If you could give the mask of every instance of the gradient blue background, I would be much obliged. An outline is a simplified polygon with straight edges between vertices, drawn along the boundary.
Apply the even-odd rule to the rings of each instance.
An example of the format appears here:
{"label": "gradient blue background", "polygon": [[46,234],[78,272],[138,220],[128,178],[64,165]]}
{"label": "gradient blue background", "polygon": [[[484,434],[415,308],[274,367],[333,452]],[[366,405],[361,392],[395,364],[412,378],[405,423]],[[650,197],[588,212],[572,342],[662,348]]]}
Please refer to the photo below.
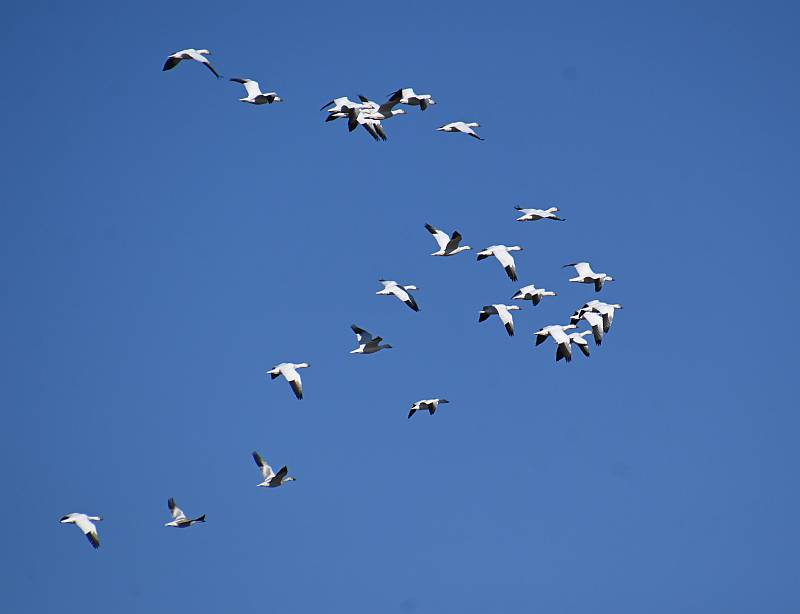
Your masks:
{"label": "gradient blue background", "polygon": [[[6,6],[0,28],[4,75],[2,125],[2,445],[4,528],[2,610],[9,612],[385,612],[734,613],[799,611],[798,434],[795,321],[798,207],[798,13],[793,3],[381,3],[366,5],[200,2],[195,5],[30,2]],[[569,364],[555,364],[553,343],[534,349],[532,331],[564,319],[594,294],[589,286],[568,285],[563,263],[583,259],[618,278],[600,297],[625,304],[603,346]],[[335,96],[364,94],[377,99],[404,85],[435,95],[439,105],[386,123],[387,144],[324,121],[318,106]],[[477,263],[473,254],[438,260],[424,222],[461,232],[472,247],[520,243],[519,284],[510,283],[495,260]],[[191,63],[162,74],[164,57],[183,47],[207,47],[223,76],[250,76],[286,98],[286,104],[255,108],[238,102],[244,90]],[[557,290],[560,296],[516,314],[518,335],[509,340],[496,319],[477,324],[480,305],[504,301],[527,282]],[[282,361],[306,362],[306,399],[297,403],[285,381],[269,382],[263,371]],[[287,464],[299,481],[279,490],[259,490],[254,448],[275,465]],[[103,515],[99,552],[58,518],[72,510]],[[375,296],[380,276],[420,285],[418,315],[393,299]],[[352,321],[387,339],[396,349],[373,356],[350,356]],[[514,205],[560,206],[567,223],[515,224]],[[209,523],[187,531],[166,530],[168,496]],[[432,130],[454,120],[480,121],[485,142]],[[433,417],[405,415],[412,401],[437,395],[452,400]]]}

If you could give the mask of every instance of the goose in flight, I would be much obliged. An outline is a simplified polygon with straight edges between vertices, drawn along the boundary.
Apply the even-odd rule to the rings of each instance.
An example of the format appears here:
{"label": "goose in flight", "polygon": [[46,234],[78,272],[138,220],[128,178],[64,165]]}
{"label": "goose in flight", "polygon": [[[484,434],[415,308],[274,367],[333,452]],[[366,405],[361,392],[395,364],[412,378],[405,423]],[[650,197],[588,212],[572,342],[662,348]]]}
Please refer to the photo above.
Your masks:
{"label": "goose in flight", "polygon": [[514,327],[513,318],[510,311],[515,310],[520,310],[521,308],[516,305],[493,304],[491,305],[487,305],[482,308],[479,315],[479,322],[483,322],[492,315],[498,315],[506,330],[509,336],[514,336]]}
{"label": "goose in flight", "polygon": [[409,419],[413,416],[415,412],[420,410],[424,411],[427,410],[431,416],[434,414],[440,404],[446,404],[450,402],[446,399],[440,399],[428,399],[417,401],[412,405],[408,414]]}
{"label": "goose in flight", "polygon": [[389,349],[393,347],[388,344],[380,345],[384,338],[380,337],[374,337],[367,331],[353,324],[351,328],[356,335],[359,346],[350,352],[352,354],[371,354],[379,351],[383,349]]}
{"label": "goose in flight", "polygon": [[412,88],[401,88],[389,96],[389,101],[395,104],[399,104],[411,106],[419,106],[422,111],[426,110],[428,106],[436,104],[436,101],[428,94],[416,94]]}
{"label": "goose in flight", "polygon": [[363,96],[359,95],[359,98],[363,104],[363,108],[362,109],[366,118],[377,120],[384,120],[389,119],[397,115],[407,114],[407,111],[400,109],[393,109],[396,103],[389,101],[383,104],[379,104]]}
{"label": "goose in flight", "polygon": [[352,108],[348,110],[348,128],[350,132],[354,131],[360,124],[376,141],[381,140],[386,141],[388,137],[383,129],[379,119],[374,119],[361,109],[356,109]]}
{"label": "goose in flight", "polygon": [[560,210],[556,207],[551,207],[547,209],[524,208],[517,206],[513,207],[523,214],[515,220],[520,222],[531,221],[537,221],[543,219],[550,219],[558,221],[564,221],[566,220],[554,214]]}
{"label": "goose in flight", "polygon": [[557,292],[548,291],[544,289],[538,289],[532,284],[519,289],[512,297],[512,300],[530,300],[534,306],[538,305],[544,296],[557,296]]}
{"label": "goose in flight", "polygon": [[457,230],[452,233],[452,236],[449,236],[441,230],[426,223],[425,227],[434,238],[439,246],[439,250],[431,254],[433,256],[451,256],[464,251],[471,250],[471,246],[459,246],[462,236]]}
{"label": "goose in flight", "polygon": [[596,293],[602,289],[604,283],[614,281],[614,278],[604,273],[595,273],[588,262],[578,262],[564,265],[564,268],[569,267],[574,267],[577,273],[576,277],[569,279],[570,282],[581,283],[589,283],[594,284]]}
{"label": "goose in flight", "polygon": [[196,518],[192,519],[187,518],[185,514],[176,504],[174,498],[169,498],[168,502],[168,506],[173,519],[172,521],[165,524],[164,526],[182,528],[186,528],[198,523],[205,523],[205,514]]}
{"label": "goose in flight", "polygon": [[276,474],[256,450],[251,454],[262,473],[263,481],[256,486],[263,487],[277,487],[297,479],[288,475],[288,467],[284,466]]}
{"label": "goose in flight", "polygon": [[477,134],[472,128],[480,127],[480,124],[475,122],[467,123],[460,121],[446,124],[436,129],[437,131],[452,132],[461,132],[482,141],[484,139]]}
{"label": "goose in flight", "polygon": [[352,101],[347,96],[336,98],[323,105],[320,110],[326,110],[329,106],[328,115],[325,121],[328,122],[341,118],[348,118],[350,109],[360,109],[365,105]]}
{"label": "goose in flight", "polygon": [[604,332],[604,322],[603,318],[599,313],[592,311],[584,311],[579,319],[583,319],[590,325],[592,334],[596,345],[601,345]]}
{"label": "goose in flight", "polygon": [[246,90],[247,96],[239,100],[243,102],[257,105],[270,104],[284,101],[274,92],[269,92],[265,93],[261,92],[259,83],[254,80],[235,77],[230,79],[230,81],[242,84]]}
{"label": "goose in flight", "polygon": [[571,343],[575,343],[581,351],[586,357],[590,356],[589,344],[584,337],[592,333],[590,331],[583,331],[569,334],[568,337]]}
{"label": "goose in flight", "polygon": [[414,298],[409,291],[419,289],[413,285],[401,285],[394,281],[381,279],[380,282],[383,286],[383,289],[377,292],[376,295],[393,295],[406,304],[410,308],[418,313],[419,308]]}
{"label": "goose in flight", "polygon": [[540,345],[549,337],[553,339],[557,346],[556,355],[556,362],[564,358],[566,362],[570,362],[572,358],[571,349],[571,339],[564,331],[577,328],[575,324],[563,325],[552,325],[544,327],[536,332],[536,346]]}
{"label": "goose in flight", "polygon": [[217,78],[222,78],[213,67],[209,61],[205,56],[212,53],[206,49],[186,49],[177,52],[169,56],[168,57],[163,67],[163,71],[171,70],[183,60],[193,60],[199,62],[207,67]]}
{"label": "goose in flight", "polygon": [[624,308],[619,304],[610,304],[597,300],[592,300],[585,304],[572,315],[570,319],[571,323],[577,324],[582,318],[583,314],[588,311],[597,313],[601,315],[603,319],[603,332],[609,332],[614,316],[615,310]]}
{"label": "goose in flight", "polygon": [[60,522],[66,524],[75,524],[83,533],[91,544],[95,549],[99,548],[100,544],[96,526],[94,523],[103,519],[98,516],[90,516],[80,513],[71,513],[61,517]]}
{"label": "goose in flight", "polygon": [[305,363],[281,363],[277,365],[272,369],[267,372],[273,380],[282,375],[289,383],[297,399],[300,400],[303,398],[303,392],[302,381],[297,369],[310,367],[310,364]]}
{"label": "goose in flight", "polygon": [[524,249],[520,246],[493,245],[477,253],[477,261],[493,256],[500,262],[507,274],[512,281],[517,281],[517,277],[514,259],[509,252],[514,251],[521,251]]}

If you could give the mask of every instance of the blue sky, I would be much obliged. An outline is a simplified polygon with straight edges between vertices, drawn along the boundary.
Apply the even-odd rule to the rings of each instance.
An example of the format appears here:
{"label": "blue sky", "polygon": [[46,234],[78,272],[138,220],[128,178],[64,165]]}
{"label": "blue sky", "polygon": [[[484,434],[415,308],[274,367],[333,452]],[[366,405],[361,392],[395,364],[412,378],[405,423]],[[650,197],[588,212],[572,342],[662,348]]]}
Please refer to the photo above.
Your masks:
{"label": "blue sky", "polygon": [[[2,168],[2,352],[4,504],[8,520],[1,562],[4,610],[18,612],[221,612],[267,608],[273,612],[632,612],[797,612],[798,571],[797,416],[792,306],[799,299],[795,282],[798,175],[797,9],[790,3],[491,3],[380,4],[356,8],[262,2],[223,4],[201,2],[196,6],[25,3],[7,9],[0,28],[4,65]],[[595,293],[570,283],[562,264],[583,258],[617,278],[600,297],[625,304],[603,346],[567,365],[555,363],[552,343],[534,348],[532,331],[561,321]],[[386,123],[387,144],[324,121],[318,106],[337,95],[381,97],[405,85],[433,94],[439,105]],[[424,223],[460,230],[469,245],[522,244],[517,285],[493,261],[476,263],[473,254],[438,260]],[[165,56],[184,47],[208,47],[222,75],[253,77],[286,99],[285,104],[253,108],[238,102],[242,86],[217,80],[196,64],[161,73]],[[510,340],[495,319],[477,324],[480,306],[503,301],[528,282],[556,290],[560,296],[517,313],[517,336]],[[281,361],[308,361],[303,402],[263,372]],[[71,510],[104,515],[99,552],[57,519]],[[299,481],[277,490],[259,490],[254,448],[276,466],[287,464]],[[382,276],[419,286],[420,314],[375,293]],[[350,356],[353,321],[385,338],[395,349],[372,356]],[[190,514],[207,513],[207,525],[180,532],[163,528],[170,495]],[[515,224],[515,205],[560,206],[566,223]],[[451,400],[433,417],[405,418],[412,401],[440,395]],[[432,130],[455,120],[479,121],[484,142]]]}

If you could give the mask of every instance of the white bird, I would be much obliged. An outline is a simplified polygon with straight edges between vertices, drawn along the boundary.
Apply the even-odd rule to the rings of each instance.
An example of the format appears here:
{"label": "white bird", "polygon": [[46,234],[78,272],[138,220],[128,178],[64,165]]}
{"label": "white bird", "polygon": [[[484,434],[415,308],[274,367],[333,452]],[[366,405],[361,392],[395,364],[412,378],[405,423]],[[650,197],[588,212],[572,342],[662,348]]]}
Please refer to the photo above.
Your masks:
{"label": "white bird", "polygon": [[173,519],[173,521],[166,523],[164,526],[182,528],[186,528],[195,524],[205,522],[205,514],[193,519],[189,519],[185,514],[176,504],[174,498],[169,498],[168,502],[168,506]]}
{"label": "white bird", "polygon": [[282,375],[289,383],[298,401],[303,398],[303,392],[302,381],[297,369],[310,367],[309,363],[280,363],[267,372],[273,380]]}
{"label": "white bird", "polygon": [[166,71],[171,69],[178,65],[183,60],[193,60],[199,62],[207,67],[217,78],[222,78],[213,67],[209,61],[205,56],[212,53],[206,49],[185,49],[168,56],[162,70]]}
{"label": "white bird", "polygon": [[614,281],[614,278],[604,273],[595,273],[588,262],[578,262],[564,265],[564,268],[569,267],[574,267],[577,273],[576,277],[569,279],[570,282],[583,283],[589,283],[594,284],[596,293],[602,289],[604,282],[609,282]]}
{"label": "white bird", "polygon": [[520,246],[493,245],[477,253],[477,261],[493,256],[501,263],[509,278],[513,281],[517,281],[517,277],[514,259],[509,252],[514,251],[521,251],[524,249]]}
{"label": "white bird", "polygon": [[430,255],[435,256],[451,256],[464,251],[471,250],[471,246],[459,246],[462,236],[458,231],[454,231],[450,237],[441,230],[426,223],[425,228],[432,234],[440,249]]}
{"label": "white bird", "polygon": [[619,304],[610,304],[597,300],[592,300],[585,304],[572,315],[570,321],[575,324],[582,319],[583,314],[588,311],[599,313],[603,319],[603,332],[609,332],[616,309],[622,309],[623,306]]}
{"label": "white bird", "polygon": [[512,297],[512,300],[531,300],[534,306],[538,305],[543,297],[548,296],[557,296],[557,292],[548,291],[544,289],[538,289],[532,284],[519,289]]}
{"label": "white bird", "polygon": [[61,517],[60,522],[66,524],[75,524],[86,536],[88,540],[95,549],[99,548],[100,544],[96,526],[93,521],[100,521],[103,519],[98,516],[90,516],[80,513],[71,513]]}
{"label": "white bird", "polygon": [[510,311],[515,310],[520,310],[521,308],[516,305],[493,304],[491,305],[487,305],[482,308],[479,315],[479,322],[483,322],[492,315],[498,315],[506,330],[509,336],[514,336],[514,327],[513,318]]}
{"label": "white bird", "polygon": [[413,416],[416,411],[423,410],[421,411],[427,410],[431,416],[434,414],[440,404],[446,404],[450,402],[446,399],[440,399],[428,399],[417,401],[412,405],[408,414],[409,419]]}
{"label": "white bird", "polygon": [[582,314],[580,319],[584,320],[590,325],[592,334],[597,346],[601,345],[604,332],[604,323],[603,318],[599,313],[591,311],[584,311]]}
{"label": "white bird", "polygon": [[477,134],[473,129],[474,128],[480,127],[480,124],[475,122],[467,123],[460,121],[446,124],[436,129],[437,131],[452,132],[460,132],[466,134],[480,140],[485,140]]}
{"label": "white bird", "polygon": [[271,467],[265,461],[257,451],[253,451],[252,455],[261,472],[263,478],[263,482],[258,484],[259,487],[277,487],[297,479],[288,475],[288,467],[284,466],[276,474]]}
{"label": "white bird", "polygon": [[428,94],[416,94],[412,88],[401,88],[389,96],[389,101],[397,104],[401,104],[411,106],[419,106],[423,112],[428,108],[428,106],[436,104],[436,101]]}
{"label": "white bird", "polygon": [[588,357],[590,356],[589,344],[584,337],[592,333],[590,331],[584,331],[572,333],[567,337],[570,339],[570,342],[576,344],[585,356]]}
{"label": "white bird", "polygon": [[379,351],[383,349],[389,349],[393,347],[388,344],[380,345],[384,338],[380,337],[374,337],[367,331],[353,324],[351,328],[356,335],[359,346],[350,352],[352,354],[371,354]]}
{"label": "white bird", "polygon": [[365,118],[377,120],[382,120],[389,119],[395,116],[400,115],[407,114],[406,110],[392,108],[398,103],[389,101],[382,104],[372,101],[363,96],[358,95],[364,106],[362,110],[364,112]]}
{"label": "white bird", "polygon": [[351,109],[348,110],[348,128],[350,132],[354,131],[360,124],[376,141],[381,140],[386,141],[388,137],[382,127],[380,120],[371,117],[361,109]]}
{"label": "white bird", "polygon": [[231,78],[230,81],[242,84],[246,90],[247,96],[239,99],[240,101],[256,105],[271,104],[275,102],[281,102],[284,100],[278,96],[276,92],[261,92],[259,83],[255,80],[240,78]]}
{"label": "white bird", "polygon": [[418,313],[419,308],[414,298],[409,291],[419,289],[413,285],[401,285],[394,281],[381,279],[380,282],[384,286],[382,290],[376,292],[376,295],[393,295],[406,304],[410,308]]}
{"label": "white bird", "polygon": [[543,219],[550,219],[558,221],[565,221],[564,219],[554,214],[560,210],[556,207],[551,207],[547,209],[524,208],[517,206],[513,207],[523,214],[515,220],[520,222],[529,221],[537,221]]}
{"label": "white bird", "polygon": [[328,116],[325,121],[328,122],[341,118],[347,118],[350,109],[361,109],[365,105],[351,101],[347,96],[336,98],[323,105],[320,110],[324,110],[328,107],[333,107],[328,110]]}
{"label": "white bird", "polygon": [[544,342],[550,336],[557,345],[556,358],[556,362],[564,358],[568,362],[572,360],[571,347],[571,338],[563,331],[577,328],[575,324],[563,325],[552,325],[544,327],[536,332],[536,347]]}

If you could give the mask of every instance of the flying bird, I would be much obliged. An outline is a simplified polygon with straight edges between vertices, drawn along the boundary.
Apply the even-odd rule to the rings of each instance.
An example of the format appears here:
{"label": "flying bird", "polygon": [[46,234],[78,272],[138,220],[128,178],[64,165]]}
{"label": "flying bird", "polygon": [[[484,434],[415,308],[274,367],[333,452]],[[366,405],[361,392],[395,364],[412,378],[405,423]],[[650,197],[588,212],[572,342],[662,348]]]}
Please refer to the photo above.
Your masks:
{"label": "flying bird", "polygon": [[581,283],[587,283],[594,284],[596,293],[602,289],[604,283],[614,281],[614,278],[604,273],[595,273],[588,262],[578,262],[564,265],[563,268],[570,267],[574,267],[577,273],[576,277],[569,279],[570,282]]}
{"label": "flying bird", "polygon": [[446,404],[450,402],[446,399],[440,399],[429,399],[417,401],[412,405],[408,414],[409,419],[413,416],[415,412],[420,410],[424,411],[427,410],[431,416],[434,414],[440,404]]}
{"label": "flying bird", "polygon": [[592,334],[596,345],[601,345],[604,332],[603,318],[599,313],[591,311],[585,311],[580,317],[590,325]]}
{"label": "flying bird", "polygon": [[254,80],[235,77],[229,80],[244,85],[247,95],[246,97],[240,99],[241,102],[257,105],[270,104],[284,101],[274,92],[269,92],[265,93],[261,92],[260,87],[258,82]]}
{"label": "flying bird", "polygon": [[474,128],[480,127],[480,124],[475,122],[467,123],[460,121],[446,124],[436,129],[437,131],[452,132],[461,132],[482,141],[484,139],[477,134],[473,129]]}
{"label": "flying bird", "polygon": [[530,300],[534,306],[538,305],[544,296],[557,296],[557,292],[548,291],[544,289],[538,289],[533,285],[531,284],[520,289],[517,293],[512,296],[512,300]]}
{"label": "flying bird", "polygon": [[458,231],[454,231],[450,237],[441,230],[426,223],[425,227],[437,242],[439,250],[431,254],[433,256],[451,256],[464,251],[471,250],[471,246],[459,246],[462,236]]}
{"label": "flying bird", "polygon": [[418,312],[419,308],[414,298],[411,294],[410,291],[419,289],[413,285],[400,285],[396,281],[380,279],[380,283],[384,286],[382,290],[376,292],[376,295],[393,295],[395,296],[413,310]]}
{"label": "flying bird", "polygon": [[261,472],[264,481],[260,483],[256,486],[263,487],[277,487],[297,479],[288,475],[288,467],[284,466],[276,474],[271,467],[265,461],[257,451],[253,451],[252,455]]}
{"label": "flying bird", "polygon": [[551,207],[547,209],[524,208],[517,206],[513,207],[523,214],[515,220],[520,222],[529,221],[537,221],[543,219],[550,219],[558,221],[565,221],[564,219],[554,214],[560,210],[556,207]]}
{"label": "flying bird", "polygon": [[205,56],[212,53],[206,49],[186,49],[176,52],[168,57],[163,67],[163,71],[171,70],[183,60],[194,60],[206,66],[217,78],[222,78],[213,67],[209,61]]}
{"label": "flying bird", "polygon": [[352,354],[371,354],[384,349],[389,349],[393,347],[388,344],[380,345],[384,338],[380,337],[374,337],[367,331],[353,324],[351,328],[356,335],[359,346],[350,352]]}
{"label": "flying bird", "polygon": [[174,498],[169,498],[168,502],[168,506],[173,519],[173,521],[166,523],[164,526],[182,528],[186,528],[198,523],[205,523],[205,514],[193,519],[189,519],[185,514],[176,504]]}
{"label": "flying bird", "polygon": [[282,375],[289,383],[298,401],[303,398],[303,392],[302,381],[297,369],[303,368],[307,368],[311,365],[305,363],[280,363],[267,372],[273,380]]}
{"label": "flying bird", "polygon": [[581,320],[584,313],[588,311],[595,312],[601,315],[603,319],[603,332],[609,332],[614,317],[615,311],[624,307],[619,304],[610,304],[597,300],[592,300],[585,304],[572,315],[570,319],[571,323],[576,324]]}
{"label": "flying bird", "polygon": [[581,351],[586,357],[590,356],[589,344],[584,337],[592,333],[590,331],[583,331],[569,334],[568,337],[571,343],[575,343]]}
{"label": "flying bird", "polygon": [[515,310],[520,310],[521,308],[516,305],[493,304],[491,305],[487,305],[482,308],[479,315],[479,322],[483,322],[492,315],[498,315],[506,330],[509,336],[514,336],[514,327],[513,318],[510,311]]}
{"label": "flying bird", "polygon": [[358,95],[363,105],[362,110],[366,118],[370,119],[379,120],[389,119],[395,116],[407,114],[406,110],[393,108],[397,103],[390,101],[380,104],[370,100],[364,96]]}
{"label": "flying bird", "polygon": [[80,513],[71,513],[61,517],[60,522],[66,524],[75,524],[83,533],[94,548],[96,549],[100,547],[100,542],[96,526],[93,521],[97,522],[103,519],[98,516],[90,516]]}
{"label": "flying bird", "polygon": [[352,108],[348,110],[348,128],[350,132],[354,131],[358,126],[362,126],[376,141],[381,140],[386,141],[388,137],[382,127],[380,120],[371,118],[361,109],[356,109]]}
{"label": "flying bird", "polygon": [[509,252],[516,251],[522,251],[523,247],[517,246],[493,245],[477,253],[477,261],[493,256],[501,263],[509,278],[513,281],[517,281],[517,276],[514,259]]}
{"label": "flying bird", "polygon": [[411,106],[419,106],[422,111],[426,110],[428,106],[436,104],[436,102],[430,94],[416,94],[412,88],[402,88],[389,95],[389,102]]}
{"label": "flying bird", "polygon": [[575,324],[563,325],[552,325],[544,327],[536,332],[536,346],[540,345],[549,337],[553,339],[557,346],[556,355],[556,362],[564,358],[566,362],[570,362],[572,358],[571,349],[571,338],[563,331],[577,328]]}

